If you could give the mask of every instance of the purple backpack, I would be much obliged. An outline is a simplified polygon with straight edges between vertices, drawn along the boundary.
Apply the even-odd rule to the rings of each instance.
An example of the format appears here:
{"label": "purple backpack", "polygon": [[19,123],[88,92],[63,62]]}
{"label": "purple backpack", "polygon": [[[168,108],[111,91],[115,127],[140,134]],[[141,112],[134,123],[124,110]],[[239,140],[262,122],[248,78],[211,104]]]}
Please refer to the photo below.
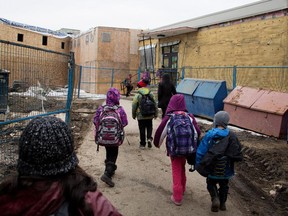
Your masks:
{"label": "purple backpack", "polygon": [[193,120],[192,119],[188,114],[189,113],[184,112],[180,111],[182,112],[176,112],[170,115],[170,119],[168,122],[167,129],[167,142],[166,142],[168,154],[171,156],[188,156],[193,154],[196,152],[197,148],[198,135],[196,130],[193,124]]}

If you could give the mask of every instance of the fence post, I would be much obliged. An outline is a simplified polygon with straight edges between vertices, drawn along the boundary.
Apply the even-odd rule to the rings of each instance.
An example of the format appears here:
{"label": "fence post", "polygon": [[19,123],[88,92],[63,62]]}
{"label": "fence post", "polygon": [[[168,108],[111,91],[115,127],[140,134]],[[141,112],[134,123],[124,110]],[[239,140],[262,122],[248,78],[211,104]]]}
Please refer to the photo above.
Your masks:
{"label": "fence post", "polygon": [[181,74],[181,79],[183,80],[185,76],[185,67],[182,67]]}
{"label": "fence post", "polygon": [[70,52],[70,58],[68,64],[68,91],[66,105],[66,113],[65,122],[68,124],[70,124],[70,116],[72,100],[73,92],[73,75],[75,70],[74,53],[72,52]]}
{"label": "fence post", "polygon": [[82,76],[82,66],[80,66],[80,70],[78,84],[78,92],[77,97],[79,100],[80,96],[81,82]]}
{"label": "fence post", "polygon": [[137,73],[138,75],[138,81],[140,81],[141,77],[141,70],[139,66]]}
{"label": "fence post", "polygon": [[114,82],[114,68],[112,68],[112,74],[111,83],[110,87],[112,87]]}
{"label": "fence post", "polygon": [[237,66],[233,66],[233,79],[232,82],[233,82],[232,86],[233,84],[232,89],[236,88],[237,80],[236,82],[237,76]]}

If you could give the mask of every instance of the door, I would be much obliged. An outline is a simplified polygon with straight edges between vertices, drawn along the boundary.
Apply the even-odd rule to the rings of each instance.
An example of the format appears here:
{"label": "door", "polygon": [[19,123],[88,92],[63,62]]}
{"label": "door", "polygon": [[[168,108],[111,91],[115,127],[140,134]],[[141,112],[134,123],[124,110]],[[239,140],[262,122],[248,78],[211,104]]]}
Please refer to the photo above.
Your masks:
{"label": "door", "polygon": [[162,64],[165,68],[165,72],[170,74],[171,79],[175,85],[177,81],[178,57],[179,44],[176,45],[166,46],[162,47],[162,58],[163,60]]}

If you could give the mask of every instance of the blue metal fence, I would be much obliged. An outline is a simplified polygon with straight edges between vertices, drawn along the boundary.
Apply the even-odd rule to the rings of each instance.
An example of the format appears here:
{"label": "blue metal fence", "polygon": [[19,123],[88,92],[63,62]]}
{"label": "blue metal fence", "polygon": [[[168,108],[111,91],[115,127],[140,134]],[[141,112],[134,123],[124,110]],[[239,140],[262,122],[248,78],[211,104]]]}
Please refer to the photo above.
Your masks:
{"label": "blue metal fence", "polygon": [[140,76],[140,69],[130,69],[108,68],[102,68],[86,66],[77,66],[79,75],[77,79],[77,97],[82,98],[87,97],[86,93],[90,93],[88,96],[91,97],[95,97],[95,94],[106,94],[107,90],[111,87],[115,87],[121,90],[126,91],[122,84],[124,80],[128,75],[128,74],[132,74],[132,84],[135,88]]}
{"label": "blue metal fence", "polygon": [[217,80],[225,80],[227,84],[227,88],[230,90],[234,89],[237,86],[245,86],[250,87],[267,89],[284,92],[288,92],[288,66],[224,66],[222,67],[183,67],[181,73],[181,79],[188,78],[202,79]]}

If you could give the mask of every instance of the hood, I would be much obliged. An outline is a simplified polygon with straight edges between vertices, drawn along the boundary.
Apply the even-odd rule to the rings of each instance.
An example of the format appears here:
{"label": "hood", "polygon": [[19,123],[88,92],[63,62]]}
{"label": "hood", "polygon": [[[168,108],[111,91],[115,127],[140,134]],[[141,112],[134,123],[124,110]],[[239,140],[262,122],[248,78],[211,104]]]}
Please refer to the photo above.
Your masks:
{"label": "hood", "polygon": [[149,93],[150,89],[146,87],[143,87],[139,89],[138,92],[144,94],[145,95]]}
{"label": "hood", "polygon": [[211,131],[213,137],[217,138],[218,137],[226,137],[229,133],[230,129],[229,131],[229,128],[222,129],[218,128],[213,128]]}
{"label": "hood", "polygon": [[137,84],[138,87],[141,88],[146,87],[147,86],[147,82],[146,84],[142,78]]}
{"label": "hood", "polygon": [[176,111],[183,111],[187,112],[188,111],[186,107],[186,101],[185,103],[184,95],[180,94],[176,94],[172,96],[170,100],[167,108],[166,113],[170,113]]}
{"label": "hood", "polygon": [[119,105],[120,98],[120,94],[119,90],[113,87],[109,89],[106,95],[106,104],[109,106]]}

